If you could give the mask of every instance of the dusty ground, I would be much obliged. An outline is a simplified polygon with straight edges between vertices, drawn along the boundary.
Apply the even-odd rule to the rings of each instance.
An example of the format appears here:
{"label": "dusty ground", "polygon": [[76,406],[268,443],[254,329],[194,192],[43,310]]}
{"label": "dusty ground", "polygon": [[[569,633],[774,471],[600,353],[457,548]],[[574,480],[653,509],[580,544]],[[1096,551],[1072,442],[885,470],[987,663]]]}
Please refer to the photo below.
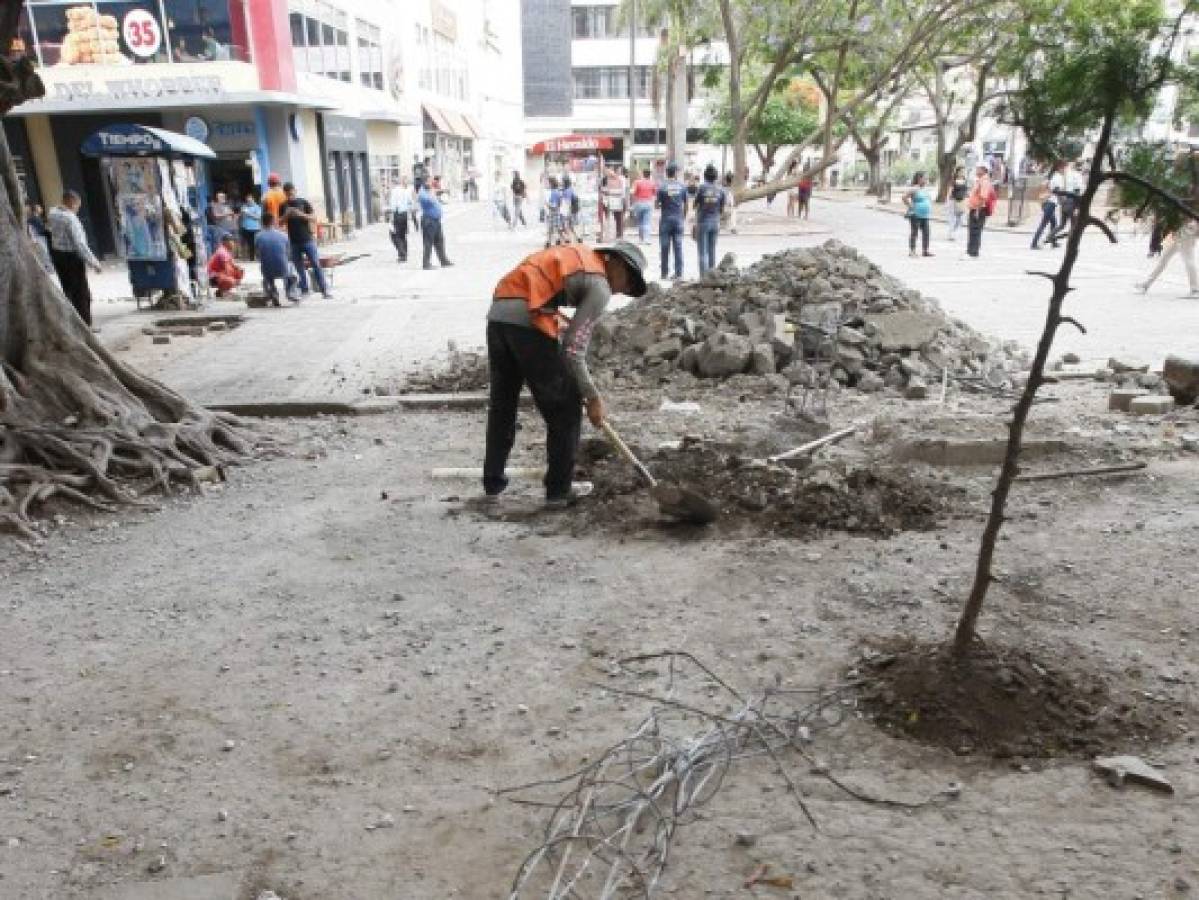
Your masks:
{"label": "dusty ground", "polygon": [[[539,513],[531,482],[504,503],[507,522],[473,508],[474,483],[431,480],[432,465],[478,465],[482,413],[422,414],[272,424],[290,442],[287,455],[235,471],[223,489],[115,518],[88,519],[72,508],[39,547],[0,543],[5,625],[0,632],[0,896],[24,900],[108,897],[113,885],[162,883],[208,873],[233,872],[247,898],[266,887],[291,900],[501,898],[540,831],[540,813],[493,798],[489,789],[567,773],[627,733],[648,705],[604,690],[605,684],[654,691],[655,679],[610,675],[614,659],[669,648],[690,650],[735,684],[837,685],[868,638],[947,635],[967,586],[990,483],[987,468],[912,470],[961,492],[954,510],[928,531],[903,531],[888,539],[832,531],[777,539],[754,529],[702,533],[657,527],[647,499],[624,534],[578,527],[585,512]],[[909,813],[865,804],[839,793],[796,758],[792,772],[822,829],[813,831],[766,760],[742,762],[720,792],[676,838],[663,896],[702,897],[1182,897],[1199,889],[1199,735],[1192,719],[1180,719],[1175,739],[1146,754],[1175,782],[1173,798],[1134,787],[1117,792],[1080,761],[965,758],[888,736],[852,712],[848,723],[819,734],[811,750],[845,783],[881,796],[917,801],[959,782],[961,798]],[[1196,705],[1194,535],[1199,522],[1199,459],[1173,451],[1179,432],[1199,430],[1193,411],[1165,423],[1102,414],[1103,388],[1085,383],[1050,389],[1063,399],[1038,408],[1034,436],[1066,438],[1072,449],[1029,464],[1041,470],[1139,457],[1151,460],[1145,474],[1019,486],[983,626],[988,641],[1019,645],[1044,660],[1076,658],[1142,686],[1145,702]],[[642,447],[688,435],[755,448],[803,443],[805,429],[777,415],[782,398],[710,399],[702,416],[655,413],[661,395],[612,398],[619,425]],[[835,424],[864,420],[866,431],[822,456],[832,461],[890,458],[897,440],[917,434],[1002,435],[1001,402],[972,401],[961,409],[844,397],[830,403]],[[793,889],[741,886],[761,862],[794,878]],[[519,464],[538,462],[537,426],[526,413]],[[757,837],[748,848],[733,841],[740,830]]]}

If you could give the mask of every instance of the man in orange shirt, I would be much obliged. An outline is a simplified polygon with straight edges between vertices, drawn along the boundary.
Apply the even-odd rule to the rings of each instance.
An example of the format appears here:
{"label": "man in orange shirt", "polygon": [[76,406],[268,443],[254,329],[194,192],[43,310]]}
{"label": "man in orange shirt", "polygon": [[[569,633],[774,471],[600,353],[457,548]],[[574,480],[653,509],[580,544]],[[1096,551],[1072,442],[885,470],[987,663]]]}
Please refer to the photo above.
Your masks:
{"label": "man in orange shirt", "polygon": [[268,190],[263,196],[261,205],[264,213],[270,213],[278,221],[283,205],[288,201],[282,186],[281,177],[276,173],[271,173],[268,177]]}
{"label": "man in orange shirt", "polygon": [[223,298],[240,284],[244,276],[244,270],[235,263],[233,257],[233,252],[236,247],[236,238],[232,235],[226,234],[208,262],[209,285],[216,289],[218,298]]}

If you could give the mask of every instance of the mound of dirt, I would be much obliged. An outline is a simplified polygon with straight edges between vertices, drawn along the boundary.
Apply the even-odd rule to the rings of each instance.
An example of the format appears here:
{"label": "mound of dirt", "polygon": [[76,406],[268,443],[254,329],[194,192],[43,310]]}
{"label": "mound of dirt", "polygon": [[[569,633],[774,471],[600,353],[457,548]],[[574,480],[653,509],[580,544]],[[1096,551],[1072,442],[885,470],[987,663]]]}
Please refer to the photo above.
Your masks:
{"label": "mound of dirt", "polygon": [[[831,530],[885,536],[904,530],[931,530],[952,507],[953,490],[942,484],[918,479],[904,469],[834,463],[821,464],[799,469],[751,462],[709,444],[687,443],[678,449],[660,450],[645,460],[656,478],[692,488],[712,501],[721,512],[716,527],[726,531],[747,528],[780,536],[798,537]],[[585,443],[579,476],[593,482],[594,494],[577,509],[590,526],[619,531],[635,531],[654,525],[659,518],[654,502],[629,465],[601,441]]]}
{"label": "mound of dirt", "polygon": [[666,382],[697,377],[713,385],[730,376],[747,375],[805,385],[826,383],[828,378],[869,393],[893,387],[919,400],[945,372],[1003,386],[1028,360],[1015,342],[1001,343],[987,338],[947,315],[938,304],[879,269],[852,247],[832,239],[819,247],[793,249],[769,255],[743,271],[728,257],[699,281],[681,283],[664,292],[657,288],[612,315],[596,329],[595,357],[626,380]]}
{"label": "mound of dirt", "polygon": [[862,708],[883,730],[962,755],[1037,758],[1088,757],[1107,752],[1129,753],[1178,738],[1180,725],[1194,718],[1194,711],[1166,697],[1148,694],[1143,687],[1115,674],[1099,672],[1077,654],[1061,654],[1049,663],[1024,650],[979,645],[963,660],[951,655],[947,644],[925,645],[898,638],[882,645],[856,668],[868,679],[859,696]]}

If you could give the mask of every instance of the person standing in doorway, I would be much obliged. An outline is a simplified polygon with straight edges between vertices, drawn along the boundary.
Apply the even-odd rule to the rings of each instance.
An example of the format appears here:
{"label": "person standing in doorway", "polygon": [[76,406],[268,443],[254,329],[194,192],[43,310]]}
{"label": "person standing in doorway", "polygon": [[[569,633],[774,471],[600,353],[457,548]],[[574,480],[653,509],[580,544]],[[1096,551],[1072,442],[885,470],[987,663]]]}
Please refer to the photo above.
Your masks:
{"label": "person standing in doorway", "polygon": [[963,224],[965,217],[965,203],[969,194],[969,186],[965,169],[960,166],[954,169],[945,209],[948,228],[948,240],[956,241],[956,233]]}
{"label": "person standing in doorway", "polygon": [[918,234],[921,238],[923,257],[933,256],[929,249],[930,237],[930,221],[932,210],[932,199],[928,191],[925,173],[917,172],[913,179],[911,188],[902,198],[907,211],[906,215],[910,223],[909,256],[917,257],[916,245]]}
{"label": "person standing in doorway", "polygon": [[257,202],[252,192],[248,192],[239,211],[239,227],[243,254],[246,259],[252,260],[256,259],[255,246],[255,240],[262,226],[261,224],[263,209]]}
{"label": "person standing in doorway", "polygon": [[646,246],[649,242],[649,236],[653,211],[657,190],[649,169],[644,169],[640,177],[633,183],[632,192],[633,213],[636,217],[639,243]]}
{"label": "person standing in doorway", "polygon": [[976,258],[980,255],[982,235],[987,218],[994,213],[997,202],[997,194],[990,178],[988,167],[980,164],[977,168],[975,185],[968,198],[968,234],[967,255]]}
{"label": "person standing in doorway", "polygon": [[302,296],[310,292],[305,260],[310,264],[314,280],[324,299],[332,299],[325,274],[321,268],[319,250],[313,232],[313,227],[318,221],[312,206],[306,199],[299,197],[293,184],[289,183],[282,186],[287,199],[283,209],[283,221],[286,226],[291,246],[292,258],[296,268]]}
{"label": "person standing in doorway", "polygon": [[421,187],[418,196],[421,212],[423,252],[423,269],[428,270],[432,269],[431,258],[435,250],[442,269],[453,265],[446,255],[443,225],[443,210],[441,202],[436,191],[436,184],[432,187],[426,184]]}
{"label": "person standing in doorway", "polygon": [[714,165],[709,164],[705,169],[703,175],[704,182],[697,190],[695,200],[695,209],[697,252],[699,270],[701,277],[708,271],[716,266],[716,247],[725,200],[724,192],[718,183],[719,173]]}
{"label": "person standing in doorway", "polygon": [[87,276],[88,267],[99,274],[102,270],[100,263],[89,247],[85,231],[78,217],[81,201],[80,195],[71,189],[63,193],[61,205],[52,208],[48,216],[49,244],[51,260],[60,281],[64,293],[85,324],[92,325],[91,308],[92,299]]}
{"label": "person standing in doorway", "polygon": [[388,207],[391,219],[391,238],[398,255],[398,262],[405,263],[408,256],[408,227],[413,205],[413,195],[407,176],[401,176],[391,189],[388,196]]}
{"label": "person standing in doorway", "polygon": [[674,269],[672,280],[681,280],[683,272],[683,243],[684,223],[687,213],[687,188],[677,180],[678,165],[672,161],[666,168],[666,179],[657,191],[657,206],[660,211],[659,238],[661,278],[666,279],[669,274],[670,253],[673,247],[674,259]]}

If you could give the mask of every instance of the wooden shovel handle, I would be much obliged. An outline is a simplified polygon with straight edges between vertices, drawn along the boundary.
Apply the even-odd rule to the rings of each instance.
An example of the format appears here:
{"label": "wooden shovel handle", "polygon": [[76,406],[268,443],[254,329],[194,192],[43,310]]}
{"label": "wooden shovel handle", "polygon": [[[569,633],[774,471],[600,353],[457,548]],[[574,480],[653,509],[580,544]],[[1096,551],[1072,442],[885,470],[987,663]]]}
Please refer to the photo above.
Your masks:
{"label": "wooden shovel handle", "polygon": [[601,424],[601,429],[607,438],[617,449],[622,456],[635,468],[639,475],[651,489],[657,487],[657,482],[647,468],[637,458],[609,422],[605,419]]}

